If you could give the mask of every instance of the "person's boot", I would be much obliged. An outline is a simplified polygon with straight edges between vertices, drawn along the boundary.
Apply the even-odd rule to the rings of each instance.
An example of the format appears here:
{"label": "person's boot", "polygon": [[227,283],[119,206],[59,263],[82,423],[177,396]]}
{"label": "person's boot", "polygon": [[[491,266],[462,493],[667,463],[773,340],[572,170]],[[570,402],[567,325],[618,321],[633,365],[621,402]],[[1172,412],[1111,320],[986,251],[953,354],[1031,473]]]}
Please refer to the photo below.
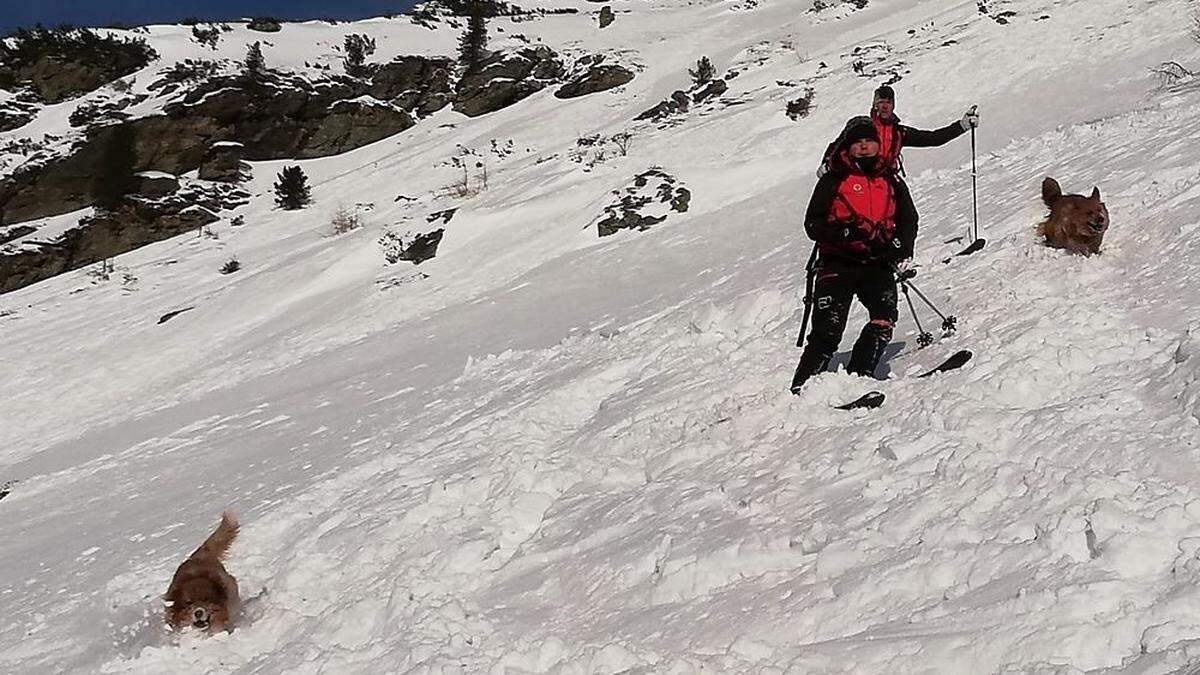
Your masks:
{"label": "person's boot", "polygon": [[872,322],[865,325],[855,344],[847,366],[847,371],[852,374],[872,377],[885,350],[891,340],[893,331],[891,325]]}
{"label": "person's boot", "polygon": [[805,348],[795,371],[790,390],[794,394],[798,394],[806,381],[827,368],[831,355],[824,355],[812,348]]}

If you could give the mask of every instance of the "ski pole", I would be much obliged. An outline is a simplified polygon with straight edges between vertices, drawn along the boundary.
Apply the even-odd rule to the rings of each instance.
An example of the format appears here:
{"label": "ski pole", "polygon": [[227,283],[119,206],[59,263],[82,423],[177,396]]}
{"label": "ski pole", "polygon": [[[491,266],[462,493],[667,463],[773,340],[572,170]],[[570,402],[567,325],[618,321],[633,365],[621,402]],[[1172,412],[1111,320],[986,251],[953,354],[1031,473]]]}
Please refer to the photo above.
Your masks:
{"label": "ski pole", "polygon": [[[973,214],[973,242],[979,240],[978,223],[977,200],[977,179],[976,156],[976,139],[975,126],[971,126],[971,148],[972,170],[972,192]],[[973,105],[971,109],[973,114],[978,107]]]}
{"label": "ski pole", "polygon": [[932,334],[924,330],[922,326],[908,291],[908,285],[906,280],[901,280],[901,286],[911,313],[919,331],[917,341],[919,348],[923,348],[932,344],[934,340]]}
{"label": "ski pole", "polygon": [[925,304],[929,306],[943,321],[946,317],[927,297],[923,292],[908,280],[902,281],[902,283],[911,287],[911,288]]}
{"label": "ski pole", "polygon": [[798,336],[796,346],[801,349],[804,344],[806,328],[810,318],[812,306],[812,294],[814,289],[815,269],[815,265],[818,249],[815,243],[806,266],[806,278],[805,295],[803,299],[805,307],[802,321],[802,325]]}
{"label": "ski pole", "polygon": [[947,316],[940,311],[925,295],[919,288],[912,284],[909,277],[903,277],[900,281],[905,291],[906,297],[910,286],[920,299],[934,311],[942,321],[942,329],[945,331],[951,331],[956,330],[957,318],[953,315]]}

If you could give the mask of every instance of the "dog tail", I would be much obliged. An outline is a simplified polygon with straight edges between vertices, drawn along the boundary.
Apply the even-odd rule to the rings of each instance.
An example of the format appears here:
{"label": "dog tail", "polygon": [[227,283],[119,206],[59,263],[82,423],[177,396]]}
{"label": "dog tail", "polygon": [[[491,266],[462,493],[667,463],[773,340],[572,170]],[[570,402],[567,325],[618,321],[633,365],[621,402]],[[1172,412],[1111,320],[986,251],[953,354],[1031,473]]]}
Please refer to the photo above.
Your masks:
{"label": "dog tail", "polygon": [[1044,202],[1048,208],[1053,208],[1054,203],[1063,195],[1060,187],[1056,180],[1050,177],[1046,177],[1042,184],[1042,197]]}
{"label": "dog tail", "polygon": [[239,532],[239,522],[232,512],[227,511],[222,514],[222,519],[215,531],[210,535],[192,555],[192,557],[211,557],[219,560],[223,558]]}

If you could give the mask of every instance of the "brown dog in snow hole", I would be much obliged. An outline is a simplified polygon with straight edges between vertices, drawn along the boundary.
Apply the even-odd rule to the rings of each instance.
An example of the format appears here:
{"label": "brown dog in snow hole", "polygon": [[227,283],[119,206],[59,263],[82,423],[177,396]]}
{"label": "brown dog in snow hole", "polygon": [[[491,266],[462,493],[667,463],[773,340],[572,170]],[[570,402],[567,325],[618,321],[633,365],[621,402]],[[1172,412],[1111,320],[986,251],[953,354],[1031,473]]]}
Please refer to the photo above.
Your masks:
{"label": "brown dog in snow hole", "polygon": [[1107,208],[1101,200],[1099,189],[1095,186],[1089,198],[1075,194],[1064,195],[1057,181],[1047,176],[1042,183],[1042,198],[1050,211],[1049,218],[1039,225],[1038,230],[1048,246],[1064,249],[1072,253],[1088,256],[1098,253],[1110,222]]}
{"label": "brown dog in snow hole", "polygon": [[237,580],[224,568],[222,560],[239,532],[239,523],[231,512],[226,511],[215,531],[176,570],[164,599],[167,606],[165,622],[176,633],[189,627],[211,633],[230,629],[240,606]]}

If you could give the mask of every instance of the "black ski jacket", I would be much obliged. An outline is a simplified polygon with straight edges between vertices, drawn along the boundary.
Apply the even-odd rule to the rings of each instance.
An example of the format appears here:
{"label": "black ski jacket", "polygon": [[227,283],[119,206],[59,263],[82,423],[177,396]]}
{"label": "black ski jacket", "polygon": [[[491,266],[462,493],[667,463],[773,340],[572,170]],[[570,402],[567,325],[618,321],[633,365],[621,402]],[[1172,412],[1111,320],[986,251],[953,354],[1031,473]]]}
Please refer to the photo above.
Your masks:
{"label": "black ski jacket", "polygon": [[[923,130],[901,124],[899,117],[893,115],[891,124],[885,125],[890,129],[891,137],[890,142],[880,144],[885,150],[885,154],[893,155],[895,164],[894,171],[903,176],[902,160],[900,156],[905,147],[937,147],[952,141],[966,132],[961,123],[957,121],[935,130]],[[839,135],[827,148],[823,156],[821,174],[830,169],[829,162],[843,139]]]}

